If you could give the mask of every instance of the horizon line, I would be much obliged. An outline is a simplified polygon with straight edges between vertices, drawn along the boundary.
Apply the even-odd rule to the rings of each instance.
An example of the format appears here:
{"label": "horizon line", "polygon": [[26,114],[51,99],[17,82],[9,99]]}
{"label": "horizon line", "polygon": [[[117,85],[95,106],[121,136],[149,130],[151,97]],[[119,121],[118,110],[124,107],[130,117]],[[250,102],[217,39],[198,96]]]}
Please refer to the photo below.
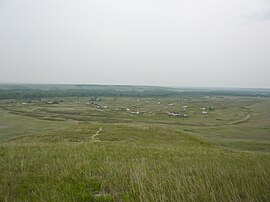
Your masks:
{"label": "horizon line", "polygon": [[109,86],[136,86],[155,87],[161,87],[176,88],[180,88],[199,89],[241,89],[257,89],[270,90],[270,87],[244,87],[226,86],[228,87],[220,86],[185,86],[169,85],[165,85],[147,84],[114,84],[96,83],[44,83],[18,82],[19,83],[13,82],[0,82],[0,85],[88,85]]}

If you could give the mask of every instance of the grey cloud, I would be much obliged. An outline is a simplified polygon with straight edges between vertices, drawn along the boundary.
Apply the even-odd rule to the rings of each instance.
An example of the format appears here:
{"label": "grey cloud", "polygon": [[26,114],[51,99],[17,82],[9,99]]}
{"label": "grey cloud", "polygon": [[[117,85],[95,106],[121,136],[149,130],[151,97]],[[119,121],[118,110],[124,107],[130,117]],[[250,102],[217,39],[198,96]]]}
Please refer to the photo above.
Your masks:
{"label": "grey cloud", "polygon": [[264,10],[259,12],[255,12],[243,15],[243,16],[241,17],[247,21],[266,21],[270,20],[270,9],[268,10]]}

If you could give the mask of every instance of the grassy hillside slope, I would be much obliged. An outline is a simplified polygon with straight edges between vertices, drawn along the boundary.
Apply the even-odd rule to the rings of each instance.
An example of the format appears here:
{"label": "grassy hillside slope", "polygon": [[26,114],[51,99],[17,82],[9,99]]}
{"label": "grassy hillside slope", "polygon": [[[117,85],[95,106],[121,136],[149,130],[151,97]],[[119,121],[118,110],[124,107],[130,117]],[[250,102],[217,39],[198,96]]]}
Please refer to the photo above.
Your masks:
{"label": "grassy hillside slope", "polygon": [[[218,148],[175,130],[146,126],[132,126],[117,124],[105,124],[83,123],[57,132],[13,139],[0,145],[0,154],[1,158],[0,169],[0,190],[1,201],[268,201],[270,197],[269,193],[270,185],[270,154],[233,152]],[[98,135],[93,137],[100,128],[102,128]]]}

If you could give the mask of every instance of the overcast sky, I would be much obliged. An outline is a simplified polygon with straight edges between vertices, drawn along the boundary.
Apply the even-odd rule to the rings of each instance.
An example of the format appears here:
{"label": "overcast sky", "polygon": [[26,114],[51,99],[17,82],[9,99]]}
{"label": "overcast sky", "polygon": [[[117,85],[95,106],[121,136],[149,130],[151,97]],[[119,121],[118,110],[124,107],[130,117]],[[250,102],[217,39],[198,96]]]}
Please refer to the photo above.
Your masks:
{"label": "overcast sky", "polygon": [[135,84],[210,87],[262,87],[270,88],[270,0],[0,0],[0,83],[84,83],[107,84]]}

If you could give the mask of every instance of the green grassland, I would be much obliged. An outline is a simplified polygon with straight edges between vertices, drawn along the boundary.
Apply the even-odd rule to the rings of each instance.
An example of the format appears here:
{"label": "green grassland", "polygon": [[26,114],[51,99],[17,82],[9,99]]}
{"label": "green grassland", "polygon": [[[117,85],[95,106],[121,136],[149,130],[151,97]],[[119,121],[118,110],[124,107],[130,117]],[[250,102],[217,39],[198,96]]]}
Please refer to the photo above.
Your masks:
{"label": "green grassland", "polygon": [[[108,96],[75,96],[30,98],[2,99],[0,105],[0,201],[270,201],[270,101],[268,97],[235,95],[226,95],[198,94],[192,95],[188,93],[184,95],[156,96]],[[173,116],[167,113],[185,114],[189,117],[179,117]],[[48,102],[58,100],[59,104],[48,104]],[[205,110],[209,114],[201,114]],[[119,90],[126,90],[125,86]],[[41,88],[48,89],[47,85]]]}

